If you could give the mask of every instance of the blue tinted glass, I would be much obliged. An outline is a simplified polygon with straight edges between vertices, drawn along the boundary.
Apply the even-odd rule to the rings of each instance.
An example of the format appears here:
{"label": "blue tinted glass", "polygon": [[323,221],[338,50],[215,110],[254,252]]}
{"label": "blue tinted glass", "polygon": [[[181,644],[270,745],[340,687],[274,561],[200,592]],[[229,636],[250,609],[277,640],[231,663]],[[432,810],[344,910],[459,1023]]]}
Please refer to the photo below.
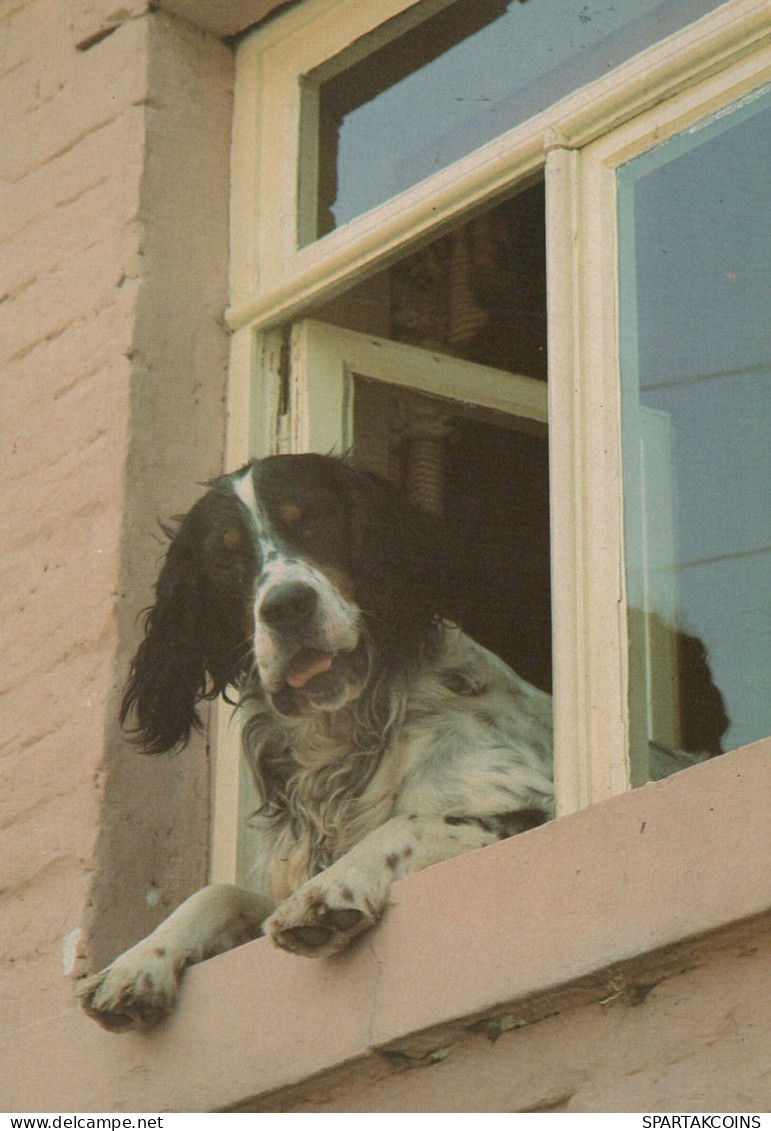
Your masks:
{"label": "blue tinted glass", "polygon": [[[302,234],[301,242],[323,235],[465,155],[715,7],[719,0],[478,0],[461,0],[348,69],[325,65],[324,74],[340,69],[336,76],[318,84],[309,76],[319,100],[320,164],[317,187],[317,230]],[[301,186],[301,194],[307,202],[309,186]]]}
{"label": "blue tinted glass", "polygon": [[701,747],[701,753],[733,748],[771,733],[771,444],[771,89],[764,88],[619,170],[621,341],[628,590],[630,607],[631,669],[639,683],[630,693],[646,698],[647,737],[661,746]]}

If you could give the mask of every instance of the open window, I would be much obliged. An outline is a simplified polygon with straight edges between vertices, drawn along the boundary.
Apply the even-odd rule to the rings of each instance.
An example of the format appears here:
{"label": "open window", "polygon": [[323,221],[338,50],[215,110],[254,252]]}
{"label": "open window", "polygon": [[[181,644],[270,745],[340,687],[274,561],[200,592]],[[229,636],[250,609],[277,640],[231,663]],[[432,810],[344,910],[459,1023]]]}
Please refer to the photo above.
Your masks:
{"label": "open window", "polygon": [[551,686],[550,655],[548,460],[546,427],[547,399],[544,381],[312,321],[302,321],[292,329],[291,378],[295,421],[302,427],[292,429],[293,450],[349,451],[355,463],[377,472],[402,487],[416,506],[443,517],[450,541],[447,583],[459,621],[482,643],[497,650],[514,667],[548,690]]}
{"label": "open window", "polygon": [[[464,628],[542,689],[551,690],[551,648],[544,189],[542,181],[481,212],[312,312],[325,323],[303,320],[282,331],[284,351],[267,346],[267,359],[278,357],[281,370],[271,380],[286,390],[277,407],[276,434],[290,450],[347,451],[360,464],[401,486],[416,506],[441,516],[452,549],[445,567],[451,609]],[[380,332],[369,335],[352,328],[363,324]]]}
{"label": "open window", "polygon": [[[701,242],[713,219],[697,225],[688,200],[700,168],[748,169],[748,185],[768,183],[759,163],[769,149],[746,132],[763,124],[763,86],[769,67],[765,14],[758,0],[622,3],[556,19],[552,2],[510,0],[305,0],[239,46],[234,156],[233,335],[228,466],[278,450],[353,450],[353,458],[403,483],[423,505],[443,509],[456,525],[459,614],[465,625],[535,683],[554,690],[557,812],[567,813],[769,732],[758,689],[769,663],[763,626],[768,538],[763,533],[759,466],[768,353],[761,283],[745,305],[722,301],[746,276],[719,256],[689,262],[683,247]],[[692,373],[682,362],[689,353],[726,351],[708,333],[733,311],[737,349],[716,367],[703,357]],[[217,808],[233,810],[236,753],[220,759]],[[732,521],[725,536],[684,545],[715,523],[709,501],[719,494]],[[744,225],[763,210],[757,189],[744,188]],[[720,269],[726,287],[705,291],[698,276]],[[747,720],[740,729],[720,729],[720,702],[729,716]],[[664,278],[661,261],[671,247],[678,262]],[[732,645],[726,651],[723,612],[730,607]],[[694,735],[712,702],[711,733]],[[736,709],[737,684],[756,706]],[[724,249],[734,234],[716,225]]]}
{"label": "open window", "polygon": [[[537,686],[552,690],[544,206],[544,187],[541,181],[482,212],[310,312],[316,317],[297,319],[262,335],[258,360],[270,451],[310,451],[344,453],[357,465],[380,474],[402,488],[415,506],[442,518],[449,552],[441,564],[448,609],[463,628]],[[255,808],[248,781],[241,785],[241,841],[248,836],[248,814]],[[351,328],[363,325],[380,333]]]}

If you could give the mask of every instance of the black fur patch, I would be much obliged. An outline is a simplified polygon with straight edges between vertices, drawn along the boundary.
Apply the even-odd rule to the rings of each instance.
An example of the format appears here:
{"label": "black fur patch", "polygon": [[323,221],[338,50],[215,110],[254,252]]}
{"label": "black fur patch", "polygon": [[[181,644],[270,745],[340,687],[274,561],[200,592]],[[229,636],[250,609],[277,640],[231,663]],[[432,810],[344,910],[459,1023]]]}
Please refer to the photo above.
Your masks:
{"label": "black fur patch", "polygon": [[539,826],[547,821],[547,814],[542,811],[534,809],[522,809],[503,814],[482,817],[469,815],[459,816],[444,816],[444,822],[450,826],[469,825],[474,825],[495,836],[499,839],[505,839]]}

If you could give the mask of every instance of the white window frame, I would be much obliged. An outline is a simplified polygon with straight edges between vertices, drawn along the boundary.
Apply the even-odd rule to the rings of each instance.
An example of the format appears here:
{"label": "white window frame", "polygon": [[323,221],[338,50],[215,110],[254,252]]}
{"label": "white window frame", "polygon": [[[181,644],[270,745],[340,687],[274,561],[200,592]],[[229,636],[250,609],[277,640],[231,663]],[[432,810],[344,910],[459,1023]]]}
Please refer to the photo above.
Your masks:
{"label": "white window frame", "polygon": [[[618,166],[762,84],[770,72],[766,0],[733,0],[441,171],[311,244],[296,247],[301,78],[390,20],[400,33],[419,15],[415,0],[307,0],[246,39],[238,50],[234,123],[231,305],[227,316],[233,335],[228,406],[227,466],[277,450],[278,439],[271,431],[277,394],[274,380],[255,381],[256,372],[276,373],[281,339],[272,329],[388,264],[403,249],[540,174],[546,181],[555,710],[555,774],[559,814],[567,813],[630,789],[627,634],[624,571],[618,358],[615,174]],[[219,710],[218,731],[229,734],[219,758],[215,821],[220,829],[233,821],[232,784],[237,774],[236,740]],[[215,856],[215,876],[232,875],[235,848]],[[425,0],[431,12],[449,0]]]}
{"label": "white window frame", "polygon": [[[631,761],[628,623],[625,583],[618,308],[617,170],[620,166],[758,90],[771,80],[771,49],[768,45],[768,13],[764,46],[591,143],[572,157],[571,183],[578,216],[577,270],[573,280],[579,339],[572,382],[580,392],[574,408],[579,421],[565,441],[574,443],[584,474],[584,555],[574,560],[573,604],[566,612],[592,642],[588,648],[595,660],[595,680],[580,681],[575,710],[585,721],[586,744],[570,767],[581,776],[573,788],[580,807],[605,795],[621,792],[640,782]],[[555,296],[557,332],[561,324],[560,296]],[[549,443],[558,446],[559,413]],[[556,602],[562,600],[559,578],[555,579]],[[577,661],[591,662],[588,653],[578,653]],[[561,580],[570,588],[572,576],[566,572]],[[560,703],[558,717],[562,717],[567,705]],[[557,570],[564,558],[555,555]]]}
{"label": "white window frame", "polygon": [[286,450],[294,452],[315,451],[319,452],[344,451],[353,445],[353,384],[356,376],[372,379],[388,385],[456,402],[465,400],[472,388],[474,406],[545,425],[548,412],[546,383],[530,377],[451,357],[407,344],[340,328],[310,319],[304,319],[294,324],[291,339],[292,362],[289,413],[292,432],[285,439]]}
{"label": "white window frame", "polygon": [[228,319],[233,329],[285,320],[315,301],[347,286],[360,274],[400,252],[406,244],[542,171],[545,155],[556,147],[579,149],[683,88],[749,52],[768,34],[767,7],[759,0],[734,0],[544,110],[541,114],[484,145],[466,157],[311,244],[297,248],[298,182],[297,154],[300,150],[302,77],[347,50],[364,51],[361,42],[368,34],[367,51],[448,4],[448,0],[306,0],[245,39],[238,49],[234,114],[231,304]]}

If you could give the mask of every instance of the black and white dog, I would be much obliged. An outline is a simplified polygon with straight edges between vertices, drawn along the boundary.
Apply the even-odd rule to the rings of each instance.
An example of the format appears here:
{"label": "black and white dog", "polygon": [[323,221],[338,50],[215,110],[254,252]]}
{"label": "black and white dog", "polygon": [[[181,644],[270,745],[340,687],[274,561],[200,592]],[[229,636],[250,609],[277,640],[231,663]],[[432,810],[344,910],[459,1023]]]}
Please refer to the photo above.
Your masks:
{"label": "black and white dog", "polygon": [[417,870],[538,825],[553,815],[551,700],[441,617],[440,570],[427,524],[386,483],[329,456],[303,455],[266,458],[217,481],[181,521],[171,541],[124,698],[123,720],[132,715],[144,750],[157,753],[183,745],[199,722],[196,704],[234,687],[240,695],[244,749],[260,799],[249,890],[220,884],[206,887],[186,901],[148,937],[81,984],[79,994],[86,1011],[108,1028],[153,1024],[172,1008],[182,968],[266,933],[278,946],[302,955],[332,955],[383,914],[392,882]]}

